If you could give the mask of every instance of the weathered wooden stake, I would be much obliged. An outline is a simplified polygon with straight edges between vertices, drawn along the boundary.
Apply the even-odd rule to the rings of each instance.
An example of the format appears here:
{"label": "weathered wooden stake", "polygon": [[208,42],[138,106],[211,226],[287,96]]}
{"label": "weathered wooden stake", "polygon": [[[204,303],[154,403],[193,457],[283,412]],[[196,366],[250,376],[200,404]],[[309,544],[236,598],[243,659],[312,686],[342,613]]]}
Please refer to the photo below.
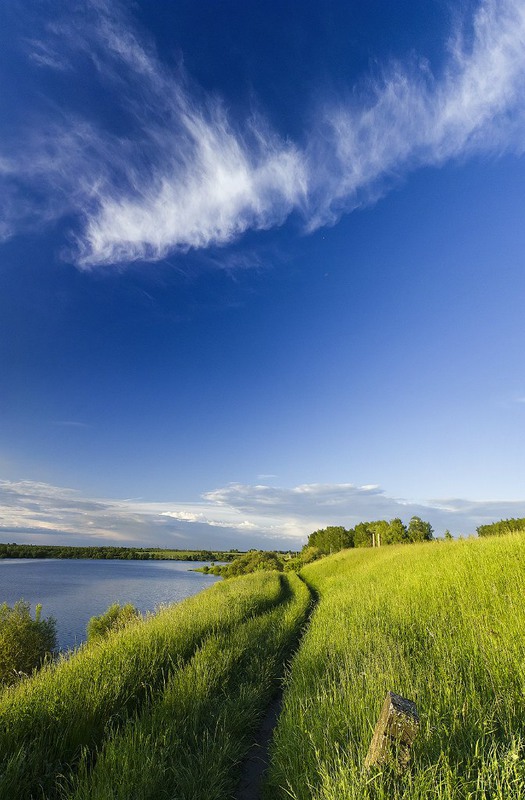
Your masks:
{"label": "weathered wooden stake", "polygon": [[390,763],[401,771],[407,767],[410,757],[410,750],[419,726],[419,719],[415,703],[391,692],[388,692],[378,721],[375,729],[365,761],[365,769]]}

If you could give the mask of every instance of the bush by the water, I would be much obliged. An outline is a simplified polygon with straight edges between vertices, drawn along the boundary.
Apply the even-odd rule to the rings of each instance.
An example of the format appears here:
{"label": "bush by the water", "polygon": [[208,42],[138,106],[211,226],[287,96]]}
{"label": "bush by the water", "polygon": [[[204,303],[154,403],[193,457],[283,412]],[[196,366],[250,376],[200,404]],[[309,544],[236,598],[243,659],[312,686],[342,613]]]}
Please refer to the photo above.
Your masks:
{"label": "bush by the water", "polygon": [[216,565],[210,568],[204,567],[200,571],[217,575],[227,578],[235,577],[261,571],[275,571],[282,572],[284,568],[283,561],[278,554],[272,551],[263,551],[251,550],[235,558],[230,564],[224,565]]}
{"label": "bush by the water", "polygon": [[20,599],[13,607],[4,602],[0,607],[0,685],[14,684],[23,675],[27,675],[40,666],[46,658],[54,654],[57,646],[56,623],[52,617],[44,619],[41,616],[41,606],[37,604],[35,612],[35,620],[31,617],[30,604]]}
{"label": "bush by the water", "polygon": [[91,642],[106,635],[110,632],[120,629],[132,622],[140,619],[140,614],[136,608],[130,603],[126,604],[122,606],[118,603],[114,603],[101,615],[92,617],[89,621],[87,627],[87,641]]}

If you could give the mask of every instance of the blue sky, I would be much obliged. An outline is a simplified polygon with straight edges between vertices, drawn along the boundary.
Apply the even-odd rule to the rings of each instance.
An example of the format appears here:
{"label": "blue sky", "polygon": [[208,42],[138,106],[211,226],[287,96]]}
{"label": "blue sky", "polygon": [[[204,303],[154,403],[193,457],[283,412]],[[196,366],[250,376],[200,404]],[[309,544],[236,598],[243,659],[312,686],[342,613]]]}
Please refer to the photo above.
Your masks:
{"label": "blue sky", "polygon": [[173,546],[299,547],[318,526],[421,514],[440,533],[470,534],[479,523],[524,514],[525,396],[523,302],[525,286],[525,3],[518,0],[467,2],[244,2],[64,2],[5,3],[0,28],[0,408],[0,541],[114,543]]}

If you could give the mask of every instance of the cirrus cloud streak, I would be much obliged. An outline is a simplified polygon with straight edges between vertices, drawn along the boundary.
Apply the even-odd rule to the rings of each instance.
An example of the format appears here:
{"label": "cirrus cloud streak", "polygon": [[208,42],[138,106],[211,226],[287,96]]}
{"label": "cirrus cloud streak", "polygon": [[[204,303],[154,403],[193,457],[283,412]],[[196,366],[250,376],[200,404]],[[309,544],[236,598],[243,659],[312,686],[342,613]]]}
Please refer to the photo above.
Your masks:
{"label": "cirrus cloud streak", "polygon": [[118,120],[106,113],[105,122],[66,108],[42,108],[29,134],[18,130],[5,139],[0,158],[0,186],[3,198],[0,234],[5,240],[24,228],[41,227],[67,215],[76,216],[75,245],[67,256],[81,267],[161,259],[171,252],[229,244],[248,231],[278,227],[293,213],[306,231],[337,221],[341,214],[377,199],[397,180],[417,168],[477,154],[523,153],[525,138],[525,8],[521,0],[481,0],[469,25],[458,25],[446,44],[446,62],[437,76],[423,59],[386,65],[380,78],[359,81],[349,99],[319,107],[315,116],[320,122],[295,142],[278,135],[268,120],[256,113],[237,121],[219,96],[206,95],[191,83],[181,67],[174,69],[163,64],[145,33],[136,30],[128,14],[115,3],[93,0],[78,6],[69,19],[49,19],[43,31],[26,42],[29,56],[37,66],[78,80],[80,66],[116,106]]}

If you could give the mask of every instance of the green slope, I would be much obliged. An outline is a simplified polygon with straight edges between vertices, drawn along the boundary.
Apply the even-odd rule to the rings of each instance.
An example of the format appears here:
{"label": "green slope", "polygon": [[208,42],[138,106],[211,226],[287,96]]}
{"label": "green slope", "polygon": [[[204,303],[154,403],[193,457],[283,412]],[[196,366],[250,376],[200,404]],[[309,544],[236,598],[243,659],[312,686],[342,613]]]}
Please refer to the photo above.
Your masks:
{"label": "green slope", "polygon": [[[371,798],[417,800],[428,798],[483,800],[517,800],[525,797],[525,538],[517,535],[502,538],[347,551],[308,566],[301,573],[321,598],[294,662],[274,742],[267,796],[270,800],[364,800]],[[385,695],[388,689],[415,701],[422,719],[410,769],[401,777],[383,773],[363,773],[363,762]]]}
{"label": "green slope", "polygon": [[0,694],[0,800],[25,800],[57,797],[62,791],[65,776],[72,775],[81,757],[84,764],[93,763],[107,739],[162,696],[167,682],[186,665],[210,638],[229,635],[246,622],[264,616],[272,609],[287,606],[292,590],[289,580],[275,573],[261,573],[232,581],[216,584],[206,591],[94,643],[85,645],[73,655],[45,668],[41,672]]}

